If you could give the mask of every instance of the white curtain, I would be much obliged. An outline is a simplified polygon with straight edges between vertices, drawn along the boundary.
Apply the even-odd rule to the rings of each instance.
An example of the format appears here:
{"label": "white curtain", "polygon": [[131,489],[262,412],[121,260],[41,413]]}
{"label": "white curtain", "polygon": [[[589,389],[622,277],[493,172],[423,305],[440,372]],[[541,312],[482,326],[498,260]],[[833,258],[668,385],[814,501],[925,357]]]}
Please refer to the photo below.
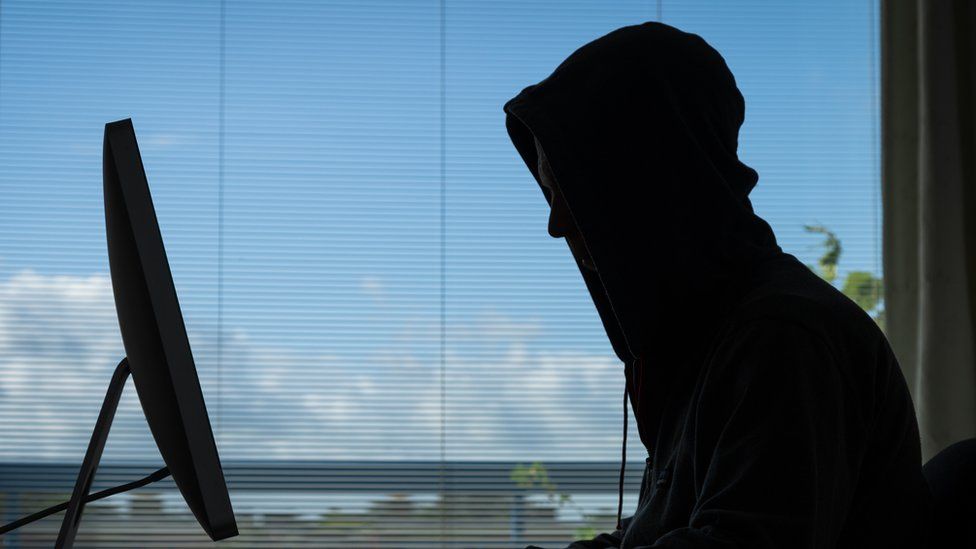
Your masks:
{"label": "white curtain", "polygon": [[882,175],[884,218],[884,273],[888,335],[911,388],[918,413],[924,460],[957,440],[976,436],[976,255],[976,96],[976,3],[965,0],[882,1]]}

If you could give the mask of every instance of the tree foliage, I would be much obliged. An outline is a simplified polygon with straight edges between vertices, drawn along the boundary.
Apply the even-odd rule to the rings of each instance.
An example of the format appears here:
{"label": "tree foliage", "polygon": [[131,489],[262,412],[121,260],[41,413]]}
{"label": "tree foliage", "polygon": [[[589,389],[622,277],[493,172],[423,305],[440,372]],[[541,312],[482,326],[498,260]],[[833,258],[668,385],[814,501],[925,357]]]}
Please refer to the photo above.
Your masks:
{"label": "tree foliage", "polygon": [[[840,288],[842,292],[856,303],[874,319],[883,330],[885,327],[885,316],[883,302],[883,279],[867,271],[849,271],[846,276]],[[822,225],[805,225],[804,229],[809,233],[824,235],[821,244],[823,251],[816,266],[807,266],[826,281],[835,285],[838,274],[838,268],[843,250],[839,236]]]}
{"label": "tree foliage", "polygon": [[583,519],[586,524],[576,529],[576,537],[580,539],[596,537],[596,527],[593,523],[593,518],[574,502],[571,495],[567,493],[559,492],[555,484],[550,481],[546,467],[540,462],[534,462],[529,465],[517,464],[510,473],[510,477],[517,487],[527,490],[536,489],[542,489],[546,495],[549,502],[556,505],[560,508],[567,507],[574,509]]}

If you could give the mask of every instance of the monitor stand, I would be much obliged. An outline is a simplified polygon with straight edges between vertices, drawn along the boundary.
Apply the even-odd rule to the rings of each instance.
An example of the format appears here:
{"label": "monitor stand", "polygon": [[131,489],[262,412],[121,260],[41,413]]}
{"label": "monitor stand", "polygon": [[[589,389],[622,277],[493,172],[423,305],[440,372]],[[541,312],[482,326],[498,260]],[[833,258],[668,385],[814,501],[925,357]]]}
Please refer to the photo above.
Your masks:
{"label": "monitor stand", "polygon": [[97,420],[66,511],[62,523],[55,547],[59,549],[70,549],[73,545],[86,499],[92,484],[123,389],[130,374],[128,359],[124,357],[115,369]]}
{"label": "monitor stand", "polygon": [[27,516],[0,527],[0,536],[23,526],[61,511],[66,511],[55,547],[59,549],[69,549],[73,546],[84,504],[141,487],[168,477],[170,473],[168,467],[164,467],[141,479],[92,494],[89,493],[123,389],[130,372],[127,359],[123,359],[116,368],[110,383],[70,500]]}

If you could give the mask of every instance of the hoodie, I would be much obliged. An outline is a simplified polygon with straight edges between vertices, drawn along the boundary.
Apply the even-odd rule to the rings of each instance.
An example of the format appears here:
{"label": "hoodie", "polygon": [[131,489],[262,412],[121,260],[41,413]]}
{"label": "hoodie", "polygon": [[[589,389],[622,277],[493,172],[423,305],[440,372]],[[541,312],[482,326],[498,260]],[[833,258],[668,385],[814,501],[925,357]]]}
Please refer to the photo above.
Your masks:
{"label": "hoodie", "polygon": [[758,181],[757,173],[738,159],[738,131],[744,119],[744,101],[723,58],[699,36],[653,22],[618,29],[576,50],[542,82],[527,87],[505,104],[506,126],[515,147],[538,182],[536,139],[544,152],[596,271],[577,263],[614,351],[625,367],[624,433],[629,402],[647,455],[637,508],[633,516],[618,520],[616,531],[572,544],[570,548],[759,548],[918,547],[931,505],[921,472],[917,422],[905,381],[882,331],[858,306],[779,247],[770,226],[754,212],[748,195]]}

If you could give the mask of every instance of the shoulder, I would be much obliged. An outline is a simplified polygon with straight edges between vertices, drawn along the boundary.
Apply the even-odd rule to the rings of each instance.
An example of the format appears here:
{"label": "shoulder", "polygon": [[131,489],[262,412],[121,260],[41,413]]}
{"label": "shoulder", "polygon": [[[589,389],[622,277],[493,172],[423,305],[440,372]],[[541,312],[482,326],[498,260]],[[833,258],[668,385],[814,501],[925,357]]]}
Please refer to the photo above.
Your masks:
{"label": "shoulder", "polygon": [[849,403],[852,412],[866,418],[871,417],[888,378],[897,367],[883,333],[874,320],[849,298],[797,262],[801,270],[792,267],[778,271],[754,291],[747,294],[731,312],[708,367],[712,378],[726,384],[792,387],[797,391],[819,393],[827,401]]}
{"label": "shoulder", "polygon": [[819,342],[841,363],[855,363],[862,367],[876,360],[886,343],[885,336],[875,321],[850,298],[812,272],[791,255],[756,274],[758,279],[753,289],[743,297],[729,315],[726,333],[757,331],[761,326],[764,332],[795,332],[792,337],[800,337],[800,333]]}

